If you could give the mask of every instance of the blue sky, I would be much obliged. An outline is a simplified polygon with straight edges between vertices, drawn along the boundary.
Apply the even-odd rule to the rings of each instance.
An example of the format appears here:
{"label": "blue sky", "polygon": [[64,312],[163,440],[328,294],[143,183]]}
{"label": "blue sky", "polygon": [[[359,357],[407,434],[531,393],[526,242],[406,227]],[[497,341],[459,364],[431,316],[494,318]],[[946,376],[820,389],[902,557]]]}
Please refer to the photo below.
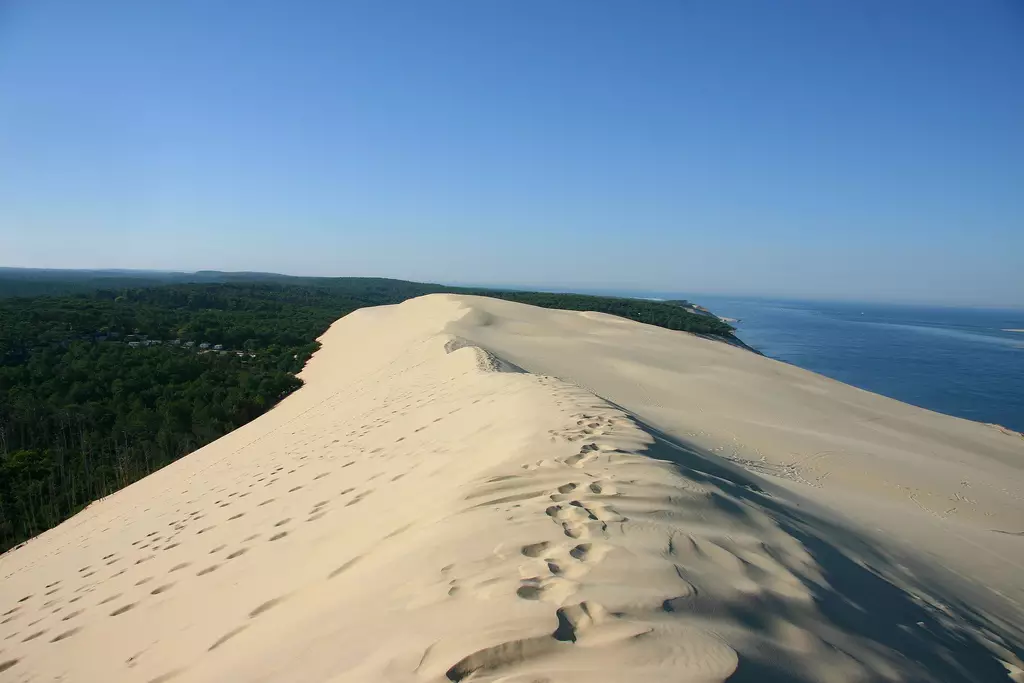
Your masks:
{"label": "blue sky", "polygon": [[10,0],[0,4],[0,266],[255,270],[324,275],[378,275],[433,281],[1024,306],[1024,5],[1016,0],[706,1],[339,2]]}

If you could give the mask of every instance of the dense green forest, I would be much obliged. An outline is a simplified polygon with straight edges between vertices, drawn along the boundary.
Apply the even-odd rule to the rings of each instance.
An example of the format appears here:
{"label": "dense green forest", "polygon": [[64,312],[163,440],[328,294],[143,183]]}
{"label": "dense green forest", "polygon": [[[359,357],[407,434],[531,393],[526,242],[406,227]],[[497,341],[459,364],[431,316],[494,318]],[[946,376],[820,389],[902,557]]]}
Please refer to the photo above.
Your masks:
{"label": "dense green forest", "polygon": [[694,314],[678,305],[664,302],[625,298],[555,293],[488,291],[476,291],[472,293],[529,304],[540,307],[580,311],[593,311],[612,314],[629,319],[669,329],[725,338],[731,338],[734,330],[731,325],[712,315]]}
{"label": "dense green forest", "polygon": [[[360,307],[393,303],[436,291],[482,294],[546,307],[605,312],[672,329],[731,338],[731,328],[716,318],[692,314],[677,306],[640,300],[567,294],[473,290],[374,278],[276,278],[283,280],[237,281],[94,290],[66,296],[12,297],[0,300],[0,551],[57,524],[90,502],[127,485],[261,415],[302,383],[295,375],[318,346],[316,340],[334,320]],[[85,287],[79,280],[68,287],[73,292]],[[46,286],[59,289],[60,281],[49,279]]]}
{"label": "dense green forest", "polygon": [[358,294],[389,291],[396,292],[400,288],[409,291],[440,291],[443,287],[381,278],[362,278],[354,277],[332,278],[295,276],[272,273],[211,271],[177,272],[126,270],[75,270],[18,268],[0,267],[0,298],[35,296],[57,296],[106,290],[116,291],[176,284],[262,283],[315,287],[344,292],[354,296]]}

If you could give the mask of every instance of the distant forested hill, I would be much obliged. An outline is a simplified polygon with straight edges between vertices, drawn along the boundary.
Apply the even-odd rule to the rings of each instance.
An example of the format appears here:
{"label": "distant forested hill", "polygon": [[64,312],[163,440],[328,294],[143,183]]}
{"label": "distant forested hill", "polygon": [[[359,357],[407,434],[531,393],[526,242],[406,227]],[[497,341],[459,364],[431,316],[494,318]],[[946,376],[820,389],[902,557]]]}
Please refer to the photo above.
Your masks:
{"label": "distant forested hill", "polygon": [[0,298],[49,295],[53,296],[109,290],[155,287],[172,284],[267,283],[301,286],[312,286],[345,291],[351,294],[387,290],[395,292],[402,287],[409,291],[438,286],[379,278],[326,278],[293,276],[271,273],[248,272],[199,271],[194,273],[132,270],[74,270],[7,268],[0,267]]}
{"label": "distant forested hill", "polygon": [[[678,306],[640,300],[567,294],[475,290],[376,278],[297,278],[260,274],[196,274],[219,282],[131,286],[140,276],[118,279],[117,274],[59,280],[49,272],[33,281],[40,286],[79,293],[61,296],[13,296],[0,300],[0,549],[5,549],[59,523],[90,502],[131,483],[257,417],[302,384],[295,375],[318,346],[316,340],[334,320],[360,307],[395,303],[435,291],[480,294],[546,307],[605,312],[664,327],[731,339],[731,328],[716,318],[689,313]],[[97,288],[111,278],[117,287]]]}

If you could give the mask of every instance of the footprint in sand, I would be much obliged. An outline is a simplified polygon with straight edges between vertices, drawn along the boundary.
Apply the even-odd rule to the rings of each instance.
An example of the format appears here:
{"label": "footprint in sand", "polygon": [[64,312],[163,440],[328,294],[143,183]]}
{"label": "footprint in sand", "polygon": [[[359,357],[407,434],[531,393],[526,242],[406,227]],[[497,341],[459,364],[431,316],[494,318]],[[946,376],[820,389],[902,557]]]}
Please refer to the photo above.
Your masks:
{"label": "footprint in sand", "polygon": [[546,566],[551,575],[573,580],[581,578],[589,572],[590,568],[576,561],[552,559],[546,560]]}
{"label": "footprint in sand", "polygon": [[569,555],[573,558],[581,562],[599,562],[611,549],[607,546],[587,542],[578,544],[569,551]]}
{"label": "footprint in sand", "polygon": [[538,577],[525,578],[516,592],[518,597],[528,600],[540,600],[560,604],[577,590],[579,584],[568,579],[558,576]]}
{"label": "footprint in sand", "polygon": [[328,575],[328,579],[332,579],[336,577],[344,572],[349,569],[361,560],[362,556],[357,556],[349,560],[334,570]]}
{"label": "footprint in sand", "polygon": [[549,506],[545,511],[546,515],[559,522],[563,522],[570,521],[577,522],[589,519],[590,515],[584,507],[577,501],[573,500],[567,504],[558,504]]}
{"label": "footprint in sand", "polygon": [[551,543],[545,541],[523,546],[521,549],[521,554],[527,557],[535,558],[540,557],[551,547]]}
{"label": "footprint in sand", "polygon": [[81,627],[76,627],[69,630],[63,632],[50,640],[51,643],[55,643],[66,639],[71,637],[81,631]]}
{"label": "footprint in sand", "polygon": [[134,608],[138,603],[129,603],[125,605],[116,609],[110,613],[110,616],[118,616],[127,612]]}
{"label": "footprint in sand", "polygon": [[284,596],[280,596],[263,603],[251,611],[248,618],[254,618],[272,609],[280,604],[289,597],[286,595]]}
{"label": "footprint in sand", "polygon": [[[570,521],[566,521],[561,524],[564,535],[572,539],[586,539],[592,537],[595,532],[591,527],[596,525],[592,522],[584,523]],[[598,523],[596,527],[597,532],[604,533],[605,529],[605,525]]]}
{"label": "footprint in sand", "polygon": [[208,651],[212,651],[222,645],[248,628],[248,625],[243,625],[230,631],[216,640],[208,649]]}
{"label": "footprint in sand", "polygon": [[371,489],[358,494],[344,506],[351,506],[357,504],[374,491]]}
{"label": "footprint in sand", "polygon": [[609,504],[589,502],[582,508],[589,514],[590,519],[606,523],[619,523],[628,521],[628,518],[622,515]]}

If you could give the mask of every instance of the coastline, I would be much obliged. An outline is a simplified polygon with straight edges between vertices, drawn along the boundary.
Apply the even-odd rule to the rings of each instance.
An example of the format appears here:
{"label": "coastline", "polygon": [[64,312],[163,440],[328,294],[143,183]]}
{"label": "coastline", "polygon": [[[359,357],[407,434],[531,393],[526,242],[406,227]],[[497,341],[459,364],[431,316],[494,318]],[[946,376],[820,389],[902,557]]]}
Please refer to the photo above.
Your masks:
{"label": "coastline", "polygon": [[593,680],[722,681],[748,675],[785,680],[956,680],[951,656],[977,680],[1004,680],[1019,662],[1022,583],[1010,566],[1024,562],[1017,534],[1024,503],[999,491],[1022,489],[1021,442],[992,428],[915,408],[716,341],[599,314],[546,309],[473,296],[431,295],[392,306],[360,309],[333,324],[300,375],[306,384],[260,418],[89,508],[4,557],[0,603],[15,617],[0,625],[4,666],[13,675],[86,681],[337,680],[477,681],[532,680],[545,676]]}
{"label": "coastline", "polygon": [[704,304],[719,314],[742,318],[735,334],[768,356],[907,403],[978,422],[1002,424],[1017,431],[1024,431],[1024,395],[1018,388],[1024,384],[1024,364],[1020,363],[1021,337],[1004,329],[1024,329],[1024,312],[1017,310],[986,310],[837,303],[819,303],[708,297]]}

